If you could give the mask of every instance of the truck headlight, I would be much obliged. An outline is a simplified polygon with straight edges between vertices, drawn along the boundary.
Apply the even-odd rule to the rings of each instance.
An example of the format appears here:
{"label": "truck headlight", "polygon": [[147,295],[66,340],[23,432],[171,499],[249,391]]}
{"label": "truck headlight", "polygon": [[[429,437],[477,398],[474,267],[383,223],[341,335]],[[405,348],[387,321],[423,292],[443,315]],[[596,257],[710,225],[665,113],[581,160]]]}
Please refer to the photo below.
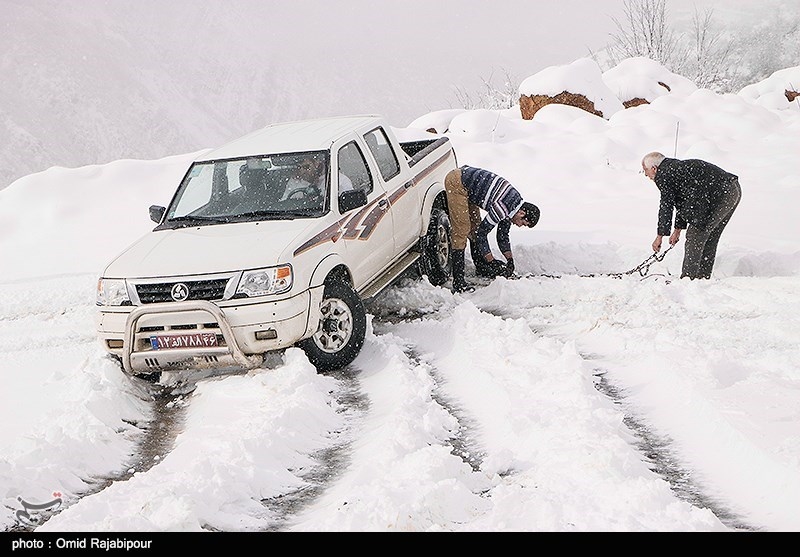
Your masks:
{"label": "truck headlight", "polygon": [[288,291],[292,287],[293,281],[293,273],[290,265],[282,265],[275,267],[244,271],[240,280],[235,294],[237,297],[242,296],[250,297],[277,294]]}
{"label": "truck headlight", "polygon": [[132,305],[128,294],[126,281],[123,279],[113,279],[99,278],[97,285],[96,305],[101,306],[111,306]]}

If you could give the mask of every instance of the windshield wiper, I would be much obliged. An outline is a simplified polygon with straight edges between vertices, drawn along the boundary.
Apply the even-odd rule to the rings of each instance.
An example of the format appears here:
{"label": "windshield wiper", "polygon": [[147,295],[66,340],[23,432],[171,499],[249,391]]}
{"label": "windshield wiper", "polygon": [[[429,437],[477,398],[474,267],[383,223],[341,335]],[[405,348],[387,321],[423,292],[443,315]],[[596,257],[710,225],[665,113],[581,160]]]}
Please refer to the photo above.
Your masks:
{"label": "windshield wiper", "polygon": [[214,217],[191,215],[183,215],[185,216],[175,217],[171,218],[166,221],[167,223],[184,222],[206,222],[222,224],[230,222],[228,217]]}
{"label": "windshield wiper", "polygon": [[271,218],[292,220],[296,215],[292,213],[283,211],[257,210],[258,211],[253,211],[241,213],[234,215],[238,218],[251,218],[256,217]]}

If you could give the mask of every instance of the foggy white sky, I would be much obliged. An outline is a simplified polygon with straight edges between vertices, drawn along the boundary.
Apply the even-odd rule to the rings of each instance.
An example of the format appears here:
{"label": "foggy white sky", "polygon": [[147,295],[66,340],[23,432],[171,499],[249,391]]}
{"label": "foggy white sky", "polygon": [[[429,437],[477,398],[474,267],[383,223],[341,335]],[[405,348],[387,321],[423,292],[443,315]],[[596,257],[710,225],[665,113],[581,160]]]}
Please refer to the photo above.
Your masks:
{"label": "foggy white sky", "polygon": [[[503,76],[503,69],[508,69],[521,79],[549,65],[567,63],[578,57],[587,55],[589,46],[596,49],[604,43],[613,24],[609,16],[618,14],[622,1],[565,0],[555,3],[518,0],[446,0],[433,2],[422,0],[380,3],[380,11],[370,0],[350,0],[346,2],[300,2],[313,6],[314,20],[306,24],[307,14],[294,3],[279,4],[276,8],[287,25],[276,31],[290,43],[295,43],[297,56],[308,61],[319,55],[320,68],[324,71],[324,57],[329,57],[333,67],[344,62],[341,58],[357,61],[356,69],[375,71],[398,64],[419,87],[418,107],[447,108],[436,104],[448,97],[452,87],[461,87],[469,79],[476,88],[480,85],[479,77],[488,78],[494,71],[498,78]],[[307,41],[295,31],[306,27],[308,35],[326,38],[322,43]]]}
{"label": "foggy white sky", "polygon": [[[282,44],[294,46],[286,50],[302,64],[319,63],[321,73],[346,68],[383,77],[386,68],[414,82],[417,93],[407,106],[393,106],[388,102],[381,112],[401,126],[427,111],[454,107],[459,108],[456,92],[480,93],[484,79],[501,88],[507,73],[518,82],[548,66],[566,64],[603,48],[616,27],[612,18],[623,19],[624,0],[563,0],[556,2],[521,0],[410,0],[376,3],[369,0],[349,0],[336,2],[302,1],[289,3],[275,2],[275,17],[283,23],[273,29]],[[758,12],[762,18],[770,5],[783,3],[779,0],[667,0],[667,8],[672,20],[687,25],[696,6],[700,10],[711,8],[720,22],[728,18],[736,20],[749,13]],[[326,68],[325,60],[330,60],[330,68]]]}
{"label": "foggy white sky", "polygon": [[[477,102],[487,83],[504,91],[506,77],[517,83],[549,66],[566,64],[604,48],[615,28],[613,17],[621,18],[624,0],[562,0],[555,2],[520,0],[415,0],[389,1],[355,0],[169,0],[0,0],[0,136],[0,190],[19,177],[55,166],[75,167],[129,158],[154,159],[216,146],[274,121],[358,113],[384,114],[393,126],[402,127],[431,111],[463,107],[464,95]],[[694,6],[715,6],[715,18],[737,21],[770,16],[770,5],[796,5],[799,0],[666,0],[671,19],[687,22]]]}

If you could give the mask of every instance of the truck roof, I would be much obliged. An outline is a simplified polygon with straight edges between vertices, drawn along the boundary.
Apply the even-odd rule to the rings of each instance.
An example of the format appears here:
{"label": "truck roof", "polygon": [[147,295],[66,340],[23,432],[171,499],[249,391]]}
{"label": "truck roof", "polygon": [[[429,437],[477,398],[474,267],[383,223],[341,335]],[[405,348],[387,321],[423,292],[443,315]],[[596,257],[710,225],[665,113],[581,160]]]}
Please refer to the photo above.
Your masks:
{"label": "truck roof", "polygon": [[323,118],[279,123],[272,124],[219,147],[203,155],[197,161],[207,161],[225,159],[251,155],[321,150],[327,150],[335,140],[346,134],[369,124],[374,127],[384,119],[379,115],[355,115]]}

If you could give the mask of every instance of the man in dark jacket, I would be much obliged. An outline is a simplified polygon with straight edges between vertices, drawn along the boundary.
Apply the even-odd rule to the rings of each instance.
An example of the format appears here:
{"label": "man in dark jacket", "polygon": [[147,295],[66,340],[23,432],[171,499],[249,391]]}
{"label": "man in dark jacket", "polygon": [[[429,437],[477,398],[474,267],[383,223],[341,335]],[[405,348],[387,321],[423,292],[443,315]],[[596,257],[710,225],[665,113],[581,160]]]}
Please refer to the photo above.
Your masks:
{"label": "man in dark jacket", "polygon": [[[669,245],[675,245],[679,240],[681,230],[687,229],[685,251],[681,276],[693,279],[710,279],[714,264],[719,239],[740,201],[741,193],[738,177],[708,162],[696,159],[680,160],[666,157],[657,151],[644,156],[642,163],[643,170],[647,177],[654,181],[660,192],[660,202],[658,215],[657,236],[652,245],[654,252],[660,252],[663,236],[669,236]],[[672,230],[673,210],[675,211],[675,226]]]}
{"label": "man in dark jacket", "polygon": [[[531,203],[525,202],[519,192],[505,179],[487,170],[465,165],[448,173],[445,180],[445,186],[452,228],[453,266],[453,290],[462,291],[470,288],[464,277],[464,252],[469,237],[472,257],[478,275],[490,277],[503,276],[510,277],[515,269],[509,236],[510,225],[534,227],[539,219],[539,209]],[[496,225],[498,246],[506,259],[505,263],[493,257],[487,236]],[[486,217],[481,221],[480,208],[488,212]]]}

